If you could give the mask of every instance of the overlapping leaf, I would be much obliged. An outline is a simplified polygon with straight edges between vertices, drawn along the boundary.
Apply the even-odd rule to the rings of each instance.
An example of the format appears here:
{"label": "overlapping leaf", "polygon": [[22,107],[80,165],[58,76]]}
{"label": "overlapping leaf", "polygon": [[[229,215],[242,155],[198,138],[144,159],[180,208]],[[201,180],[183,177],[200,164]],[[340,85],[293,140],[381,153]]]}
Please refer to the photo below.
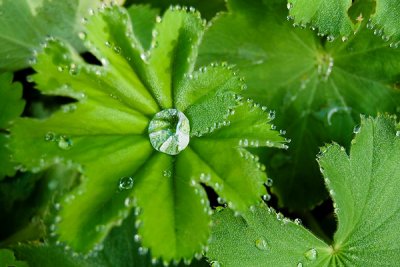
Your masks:
{"label": "overlapping leaf", "polygon": [[12,79],[13,75],[10,73],[4,73],[0,75],[0,96],[1,94],[0,103],[0,163],[1,161],[0,170],[0,180],[6,176],[12,176],[15,172],[15,164],[11,161],[9,148],[8,150],[7,146],[9,137],[7,131],[10,126],[10,122],[18,117],[22,113],[25,103],[21,98],[22,96],[22,86],[18,83],[12,83]]}
{"label": "overlapping leaf", "polygon": [[[337,1],[315,0],[311,1],[297,0],[288,0],[287,7],[289,10],[289,19],[294,19],[295,24],[308,25],[318,28],[319,33],[328,36],[328,40],[332,40],[338,37],[346,38],[353,34],[358,28],[360,24],[363,20],[371,20],[370,25],[370,29],[374,28],[375,35],[382,36],[383,41],[390,41],[390,46],[398,48],[400,41],[400,20],[398,16],[400,9],[400,4],[396,1],[385,0],[369,1],[357,1],[343,0]],[[365,7],[361,12],[356,14],[350,9],[358,10],[360,5]]]}
{"label": "overlapping leaf", "polygon": [[[265,191],[263,184],[267,179],[262,166],[245,147],[268,146],[285,147],[283,138],[271,128],[267,110],[250,101],[244,102],[238,94],[244,87],[243,81],[225,64],[212,64],[195,71],[194,65],[204,26],[199,14],[192,10],[188,12],[179,8],[171,8],[157,22],[149,50],[144,49],[140,43],[146,40],[136,35],[127,12],[121,8],[115,6],[99,9],[85,23],[85,32],[80,35],[90,52],[98,58],[102,66],[88,64],[67,44],[50,38],[38,56],[33,79],[42,93],[74,97],[78,102],[66,106],[49,118],[42,120],[25,118],[18,121],[12,129],[14,157],[29,169],[44,168],[56,162],[65,162],[79,167],[84,174],[81,185],[63,199],[61,212],[55,221],[55,231],[59,239],[79,251],[86,252],[100,248],[100,244],[112,227],[122,222],[135,205],[136,225],[143,252],[150,248],[154,259],[162,257],[164,261],[190,259],[206,247],[209,238],[210,210],[206,194],[201,183],[211,186],[233,207],[243,212],[251,205],[257,204]],[[149,142],[148,123],[159,110],[175,108],[187,115],[191,128],[189,146],[175,157],[156,151]]]}
{"label": "overlapping leaf", "polygon": [[71,1],[14,0],[5,0],[0,3],[0,26],[1,30],[0,39],[0,69],[15,70],[27,67],[33,59],[33,51],[39,48],[40,44],[48,35],[55,36],[68,40],[78,49],[82,50],[83,47],[77,35],[81,28],[81,19],[88,14],[89,8],[96,8],[100,3],[100,1],[77,0]]}
{"label": "overlapping leaf", "polygon": [[[142,255],[139,245],[135,240],[136,230],[132,225],[135,219],[132,213],[122,224],[122,225],[113,229],[103,243],[104,249],[97,253],[90,256],[85,256],[69,250],[62,246],[54,244],[36,242],[32,242],[10,246],[14,251],[16,258],[27,262],[30,267],[51,267],[55,266],[64,267],[104,267],[115,266],[138,267],[153,266],[158,267],[163,266],[163,262],[152,262],[150,254]],[[190,265],[194,267],[207,266],[206,260],[198,261],[194,260]],[[178,266],[185,266],[183,263]]]}
{"label": "overlapping leaf", "polygon": [[249,89],[242,93],[247,97],[253,98],[272,109],[276,110],[276,124],[282,129],[287,129],[287,137],[292,140],[288,151],[278,151],[268,156],[269,173],[274,179],[273,191],[279,196],[281,205],[299,210],[315,206],[327,196],[314,158],[319,146],[331,140],[346,144],[350,142],[350,134],[342,134],[350,131],[358,122],[360,113],[371,114],[387,111],[393,113],[397,111],[400,95],[396,89],[400,72],[400,51],[382,45],[381,41],[373,36],[372,32],[365,29],[366,20],[357,35],[349,37],[347,43],[337,39],[334,43],[323,43],[312,31],[295,28],[285,19],[287,10],[285,1],[254,1],[250,3],[240,0],[228,1],[229,13],[218,16],[212,23],[206,33],[200,51],[199,66],[217,59],[233,63],[244,73]]}
{"label": "overlapping leaf", "polygon": [[9,266],[22,267],[26,267],[28,266],[26,262],[18,261],[16,261],[14,256],[13,251],[6,249],[0,249],[0,262],[1,266]]}
{"label": "overlapping leaf", "polygon": [[259,207],[253,212],[247,212],[241,217],[234,217],[232,212],[228,210],[215,214],[214,219],[213,239],[208,256],[211,261],[216,261],[222,266],[377,266],[396,266],[400,260],[399,230],[400,224],[400,202],[398,197],[400,185],[400,168],[398,164],[400,157],[400,134],[396,130],[395,121],[391,118],[384,116],[374,119],[362,119],[362,124],[355,138],[349,155],[347,155],[345,149],[335,144],[322,149],[323,155],[318,159],[322,168],[326,184],[334,201],[335,211],[338,218],[338,228],[332,245],[326,244],[302,227],[298,221],[293,222],[279,214],[266,207]]}

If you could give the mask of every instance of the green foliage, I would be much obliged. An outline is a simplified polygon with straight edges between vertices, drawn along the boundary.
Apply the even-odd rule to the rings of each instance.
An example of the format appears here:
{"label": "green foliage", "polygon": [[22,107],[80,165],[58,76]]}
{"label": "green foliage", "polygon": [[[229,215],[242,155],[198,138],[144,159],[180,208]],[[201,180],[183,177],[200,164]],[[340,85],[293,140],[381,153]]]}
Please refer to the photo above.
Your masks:
{"label": "green foliage", "polygon": [[[398,16],[400,9],[400,3],[397,1],[384,0],[370,1],[358,1],[342,0],[333,2],[324,0],[314,0],[310,1],[300,0],[288,0],[287,7],[289,10],[289,19],[294,19],[295,24],[299,24],[305,27],[309,25],[313,28],[318,28],[318,32],[322,35],[326,35],[329,42],[338,37],[347,39],[351,35],[358,30],[360,23],[364,20],[370,19],[369,28],[374,30],[374,34],[381,36],[385,42],[390,41],[390,47],[398,47],[400,43],[400,20]],[[360,13],[355,13],[350,9],[355,9],[360,11]],[[360,9],[360,5],[365,7]],[[376,2],[371,4],[368,2]]]}
{"label": "green foliage", "polygon": [[398,199],[400,170],[398,166],[398,161],[400,157],[400,133],[396,129],[396,123],[394,119],[387,116],[380,116],[375,119],[369,118],[363,118],[348,155],[343,147],[335,144],[322,148],[319,161],[326,185],[334,201],[335,212],[338,219],[338,228],[332,245],[326,244],[302,227],[297,219],[293,222],[272,210],[264,206],[259,207],[252,212],[247,212],[241,217],[235,217],[232,211],[225,210],[214,215],[213,238],[210,247],[210,252],[206,255],[213,261],[217,261],[223,266],[260,266],[260,262],[274,266],[395,266],[400,260],[399,252],[400,247],[398,241],[400,237],[398,230],[400,223],[400,216],[398,212],[400,207]]}
{"label": "green foliage", "polygon": [[[399,233],[399,174],[400,128],[394,115],[400,113],[400,49],[399,1],[379,0],[309,0],[227,0],[204,1],[196,0],[128,0],[124,8],[121,1],[0,0],[0,71],[14,71],[0,75],[0,266],[127,266],[208,265],[205,259],[197,261],[205,254],[212,266],[396,266],[400,260]],[[334,234],[335,219],[339,226]]]}
{"label": "green foliage", "polygon": [[0,265],[3,266],[8,266],[23,267],[27,267],[28,265],[24,262],[20,261],[16,261],[14,256],[13,251],[6,249],[0,249]]}
{"label": "green foliage", "polygon": [[69,41],[78,49],[82,52],[83,46],[77,35],[81,28],[81,21],[83,17],[88,15],[89,8],[94,8],[98,6],[100,1],[79,0],[67,1],[31,0],[3,0],[0,4],[0,27],[2,30],[0,34],[0,69],[11,70],[16,70],[24,68],[34,63],[34,51],[39,49],[40,43],[44,42],[46,36],[56,36]]}
{"label": "green foliage", "polygon": [[[149,254],[143,255],[138,243],[135,240],[136,230],[132,225],[135,219],[133,214],[124,221],[122,225],[113,229],[103,243],[104,249],[93,255],[85,257],[74,252],[69,249],[62,246],[53,244],[31,243],[16,245],[12,247],[18,259],[26,261],[30,267],[51,267],[55,266],[64,267],[108,267],[112,266],[131,267],[138,267],[153,266],[158,267],[163,266],[162,262],[152,262]],[[204,261],[194,261],[190,266],[208,266]],[[178,266],[184,266],[182,263]]]}
{"label": "green foliage", "polygon": [[0,74],[0,123],[0,163],[1,161],[0,170],[0,181],[6,176],[11,176],[15,174],[16,164],[13,163],[10,156],[10,152],[8,148],[9,135],[7,131],[10,126],[10,122],[19,116],[22,112],[26,103],[21,99],[22,95],[22,86],[18,83],[12,83],[13,74],[9,73]]}
{"label": "green foliage", "polygon": [[[157,20],[150,48],[146,51],[140,43],[147,39],[137,37],[126,9],[115,6],[106,6],[90,16],[81,35],[88,50],[100,60],[102,66],[88,64],[67,44],[50,37],[37,58],[32,79],[43,94],[67,96],[75,98],[78,102],[67,105],[47,119],[20,118],[12,128],[12,146],[16,160],[29,170],[39,170],[60,162],[79,169],[83,174],[82,183],[61,200],[61,209],[55,220],[54,230],[60,240],[78,251],[86,253],[100,250],[102,242],[113,226],[121,224],[134,206],[137,217],[135,222],[144,252],[150,247],[154,260],[160,257],[167,262],[171,261],[190,260],[195,253],[200,253],[207,247],[211,211],[206,193],[200,183],[210,186],[234,208],[241,212],[258,203],[266,192],[264,185],[267,179],[262,166],[254,155],[247,151],[247,147],[275,146],[284,148],[284,138],[272,129],[265,108],[249,100],[245,102],[239,94],[245,86],[241,78],[225,64],[212,64],[195,71],[194,64],[204,25],[198,12],[172,8]],[[187,115],[191,126],[189,146],[178,155],[173,156],[155,151],[149,141],[149,122],[158,111],[175,108]],[[221,159],[220,154],[228,152],[231,156]],[[137,31],[142,34],[149,31]]]}
{"label": "green foliage", "polygon": [[245,75],[249,90],[244,91],[243,95],[254,99],[276,111],[276,123],[278,127],[287,131],[287,135],[292,141],[287,151],[271,152],[265,161],[270,175],[274,178],[273,192],[279,196],[280,205],[296,210],[302,210],[313,207],[327,197],[315,159],[319,146],[334,140],[347,146],[351,137],[349,133],[358,122],[360,113],[375,115],[379,112],[388,112],[395,113],[400,99],[400,93],[395,89],[398,81],[400,56],[399,50],[383,46],[382,41],[376,38],[365,27],[365,22],[357,35],[350,37],[346,43],[339,40],[327,44],[310,31],[293,27],[285,18],[287,11],[284,1],[254,1],[250,4],[242,0],[228,0],[229,12],[216,17],[206,32],[200,51],[199,66],[218,59],[235,64]]}

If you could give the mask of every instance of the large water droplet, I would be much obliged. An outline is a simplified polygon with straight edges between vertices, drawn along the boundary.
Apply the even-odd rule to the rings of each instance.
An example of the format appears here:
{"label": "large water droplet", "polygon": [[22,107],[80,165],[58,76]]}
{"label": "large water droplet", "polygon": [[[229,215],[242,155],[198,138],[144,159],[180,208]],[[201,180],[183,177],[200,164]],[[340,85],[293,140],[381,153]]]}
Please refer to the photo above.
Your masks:
{"label": "large water droplet", "polygon": [[71,138],[70,138],[67,136],[63,135],[59,137],[58,143],[58,147],[64,150],[68,150],[71,149],[73,143]]}
{"label": "large water droplet", "polygon": [[132,188],[134,183],[134,179],[133,178],[129,176],[124,176],[126,177],[122,177],[119,181],[119,182],[118,186],[120,190],[127,190]]}
{"label": "large water droplet", "polygon": [[157,113],[150,122],[148,130],[149,134],[150,141],[152,145],[156,150],[170,155],[174,155],[178,154],[186,148],[189,143],[190,137],[190,127],[188,118],[181,112],[176,109],[166,109]]}
{"label": "large water droplet", "polygon": [[261,250],[268,250],[268,245],[266,241],[262,238],[258,239],[255,242],[256,247]]}
{"label": "large water droplet", "polygon": [[313,261],[317,259],[318,254],[316,249],[314,248],[313,248],[309,249],[309,250],[304,253],[306,254],[304,254],[307,259]]}

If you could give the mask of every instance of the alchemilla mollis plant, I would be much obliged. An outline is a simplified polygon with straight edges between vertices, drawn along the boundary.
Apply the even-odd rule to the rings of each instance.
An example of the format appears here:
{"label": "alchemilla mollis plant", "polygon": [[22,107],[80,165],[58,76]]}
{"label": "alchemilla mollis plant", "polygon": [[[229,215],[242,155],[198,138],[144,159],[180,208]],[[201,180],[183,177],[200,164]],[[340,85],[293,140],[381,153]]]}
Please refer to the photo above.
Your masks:
{"label": "alchemilla mollis plant", "polygon": [[400,179],[398,163],[400,130],[396,116],[399,111],[400,43],[399,1],[347,1],[258,0],[198,1],[94,1],[82,0],[60,1],[3,0],[0,4],[0,172],[0,266],[166,266],[170,265],[213,266],[397,266],[400,261],[399,228],[400,224],[398,195]]}

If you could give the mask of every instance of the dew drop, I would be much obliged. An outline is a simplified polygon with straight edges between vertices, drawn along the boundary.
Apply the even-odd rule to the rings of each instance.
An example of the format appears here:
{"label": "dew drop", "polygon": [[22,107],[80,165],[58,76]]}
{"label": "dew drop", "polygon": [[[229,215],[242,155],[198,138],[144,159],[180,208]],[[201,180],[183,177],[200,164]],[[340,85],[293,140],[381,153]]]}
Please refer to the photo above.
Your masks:
{"label": "dew drop", "polygon": [[315,261],[317,258],[318,254],[316,249],[314,248],[313,248],[309,249],[309,250],[305,252],[304,256],[309,260],[311,261]]}
{"label": "dew drop", "polygon": [[361,126],[360,125],[356,125],[353,130],[353,133],[356,134],[360,133],[361,130]]}
{"label": "dew drop", "polygon": [[45,135],[44,139],[46,140],[44,141],[54,141],[56,136],[55,133],[51,132],[47,132]]}
{"label": "dew drop", "polygon": [[396,136],[399,137],[400,137],[400,130],[396,131]]}
{"label": "dew drop", "polygon": [[136,234],[135,233],[134,238],[135,242],[140,242],[141,240],[141,239],[140,235]]}
{"label": "dew drop", "polygon": [[294,220],[294,223],[297,225],[301,225],[302,223],[301,219],[297,218]]}
{"label": "dew drop", "polygon": [[58,143],[58,147],[64,150],[68,150],[71,149],[71,148],[73,144],[72,139],[65,135],[63,135],[59,137]]}
{"label": "dew drop", "polygon": [[327,37],[327,41],[329,42],[333,42],[335,40],[334,36],[330,35],[328,36]]}
{"label": "dew drop", "polygon": [[293,8],[293,4],[289,2],[287,4],[287,9],[289,10]]}
{"label": "dew drop", "polygon": [[273,184],[273,179],[270,178],[269,177],[265,183],[266,186],[271,187]]}
{"label": "dew drop", "polygon": [[303,267],[303,265],[300,261],[297,265],[297,267]]}
{"label": "dew drop", "polygon": [[210,264],[211,267],[220,267],[221,266],[219,262],[217,261],[212,261]]}
{"label": "dew drop", "polygon": [[134,181],[133,177],[127,176],[120,178],[118,185],[119,190],[125,190],[132,189],[134,182]]}
{"label": "dew drop", "polygon": [[268,201],[271,200],[271,195],[270,194],[266,194],[262,196],[262,198],[264,201]]}
{"label": "dew drop", "polygon": [[255,242],[255,246],[260,250],[268,250],[268,245],[266,241],[262,238],[258,239]]}
{"label": "dew drop", "polygon": [[86,38],[86,33],[84,32],[79,32],[79,34],[78,35],[81,40],[85,40]]}
{"label": "dew drop", "polygon": [[186,148],[189,143],[190,137],[190,127],[188,118],[181,112],[176,109],[166,109],[157,113],[150,122],[148,130],[149,134],[150,141],[153,147],[158,151],[171,155],[177,155]]}

